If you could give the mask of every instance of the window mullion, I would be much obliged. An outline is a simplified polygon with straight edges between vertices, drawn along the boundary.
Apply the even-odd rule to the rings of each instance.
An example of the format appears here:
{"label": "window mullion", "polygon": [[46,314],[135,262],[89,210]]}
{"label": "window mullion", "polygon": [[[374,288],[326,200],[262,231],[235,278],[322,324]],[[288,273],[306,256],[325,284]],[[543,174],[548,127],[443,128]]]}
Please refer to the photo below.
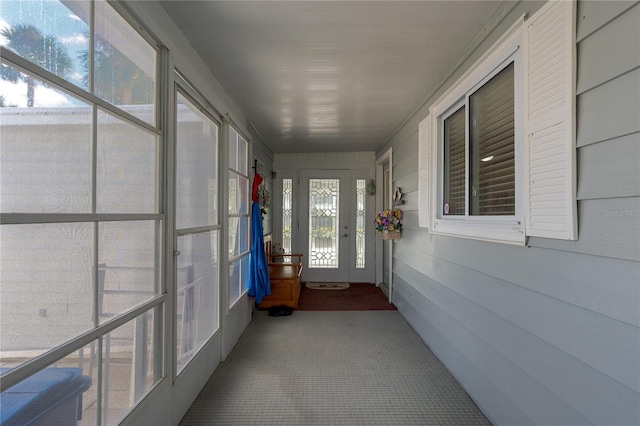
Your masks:
{"label": "window mullion", "polygon": [[95,60],[95,3],[93,0],[89,5],[89,46],[88,53],[89,57],[88,82],[88,91],[92,94],[94,94],[95,80],[94,76]]}
{"label": "window mullion", "polygon": [[[99,225],[96,221],[93,226],[93,319],[93,325],[97,328],[99,324],[99,229]],[[97,105],[92,104],[92,118],[91,122],[92,128],[92,159],[91,208],[92,215],[97,214],[97,148],[98,144],[97,137],[98,128],[97,121]],[[89,49],[90,55],[90,87],[93,83],[93,43],[92,41]],[[102,354],[99,350],[98,360],[100,366],[102,364],[101,359]],[[93,31],[91,31],[91,40],[93,41]],[[93,14],[93,2],[91,8],[91,14]],[[100,413],[100,407],[97,412]]]}
{"label": "window mullion", "polygon": [[[98,107],[96,103],[92,103],[92,117],[91,121],[92,129],[92,178],[91,213],[95,215],[97,212],[97,177],[98,127]],[[99,284],[99,225],[96,221],[93,226],[93,239],[94,243],[93,256],[93,318],[94,328],[99,328],[99,291],[100,293]],[[98,426],[102,425],[103,411],[103,373],[102,369],[103,365],[102,336],[97,339],[96,350],[97,363],[96,380],[96,396],[97,402],[96,423]],[[94,75],[95,61],[95,2],[91,2],[89,8],[89,50],[88,90],[93,96],[95,81]]]}
{"label": "window mullion", "polygon": [[87,213],[5,213],[0,216],[0,224],[5,225],[44,224],[69,223],[104,222],[139,221],[153,221],[164,220],[164,215],[157,213],[99,213],[95,214]]}

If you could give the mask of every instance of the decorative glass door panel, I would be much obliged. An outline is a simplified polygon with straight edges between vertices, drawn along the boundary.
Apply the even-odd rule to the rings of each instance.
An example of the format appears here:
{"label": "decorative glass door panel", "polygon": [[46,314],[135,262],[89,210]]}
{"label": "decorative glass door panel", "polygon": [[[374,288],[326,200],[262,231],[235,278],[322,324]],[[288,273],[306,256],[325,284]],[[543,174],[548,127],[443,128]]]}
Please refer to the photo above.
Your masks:
{"label": "decorative glass door panel", "polygon": [[304,255],[303,260],[305,264],[303,271],[303,281],[326,281],[333,282],[349,280],[351,262],[350,245],[351,236],[349,219],[350,193],[350,174],[348,170],[306,170],[300,172],[300,219],[300,246]]}
{"label": "decorative glass door panel", "polygon": [[339,231],[338,227],[339,221],[340,179],[309,179],[309,186],[309,268],[339,268],[339,263]]}
{"label": "decorative glass door panel", "polygon": [[297,183],[289,177],[282,179],[283,196],[282,201],[282,226],[281,233],[284,251],[302,253],[304,266],[302,274],[303,281],[341,282],[375,282],[375,254],[372,248],[375,242],[375,235],[367,218],[373,210],[374,198],[367,185],[371,171],[365,169],[355,170],[299,170]]}

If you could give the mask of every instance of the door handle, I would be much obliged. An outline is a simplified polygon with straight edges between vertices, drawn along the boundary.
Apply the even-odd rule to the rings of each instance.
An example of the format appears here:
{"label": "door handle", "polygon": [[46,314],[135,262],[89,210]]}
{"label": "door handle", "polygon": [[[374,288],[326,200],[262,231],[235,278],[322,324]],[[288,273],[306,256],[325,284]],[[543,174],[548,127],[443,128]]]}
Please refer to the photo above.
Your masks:
{"label": "door handle", "polygon": [[348,237],[349,234],[347,233],[345,233],[341,236],[346,237]]}

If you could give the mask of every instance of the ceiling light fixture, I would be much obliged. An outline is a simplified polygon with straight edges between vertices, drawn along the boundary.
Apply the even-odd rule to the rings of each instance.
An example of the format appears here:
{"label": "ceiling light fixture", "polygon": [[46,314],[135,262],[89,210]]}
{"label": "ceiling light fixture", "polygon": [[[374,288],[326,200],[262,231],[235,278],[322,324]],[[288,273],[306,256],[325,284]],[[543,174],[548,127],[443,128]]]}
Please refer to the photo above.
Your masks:
{"label": "ceiling light fixture", "polygon": [[486,157],[485,157],[479,160],[482,162],[486,162],[490,161],[495,157],[491,155]]}

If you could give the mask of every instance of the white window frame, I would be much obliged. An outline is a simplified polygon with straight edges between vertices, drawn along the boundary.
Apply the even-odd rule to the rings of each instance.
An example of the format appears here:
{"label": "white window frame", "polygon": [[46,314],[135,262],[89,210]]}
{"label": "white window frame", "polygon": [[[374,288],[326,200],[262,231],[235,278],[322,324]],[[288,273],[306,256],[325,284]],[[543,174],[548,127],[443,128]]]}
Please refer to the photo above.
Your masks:
{"label": "white window frame", "polygon": [[[245,218],[249,221],[247,231],[249,235],[248,249],[234,256],[228,255],[228,267],[226,271],[228,274],[233,264],[240,263],[251,255],[251,243],[250,238],[252,230],[251,227],[251,217],[252,201],[251,197],[253,185],[253,181],[249,174],[251,165],[249,163],[251,142],[249,138],[242,133],[239,128],[229,124],[229,129],[235,132],[238,143],[241,139],[246,144],[245,159],[247,169],[245,174],[241,171],[234,168],[229,164],[227,172],[227,177],[230,172],[247,179],[248,203],[246,213],[236,213],[232,214],[228,212],[228,199],[227,202],[227,225],[233,217],[240,219]],[[232,301],[227,298],[227,312],[235,307],[237,304],[249,292],[248,284],[244,285],[241,285],[238,297]],[[227,296],[230,294],[232,285],[231,280],[228,280],[228,291]],[[230,130],[226,143],[229,144],[232,132]],[[246,274],[247,280],[249,272],[247,270]],[[229,150],[227,150],[227,158],[229,155]],[[224,238],[228,238],[228,233]],[[229,195],[227,190],[227,199]]]}
{"label": "white window frame", "polygon": [[[177,304],[178,298],[178,286],[177,275],[172,274],[176,314],[172,316],[175,338],[170,340],[177,343],[173,346],[174,353],[172,363],[173,377],[176,378],[189,367],[191,363],[214,336],[220,332],[221,323],[220,306],[222,279],[222,252],[220,248],[220,242],[223,237],[223,230],[220,217],[221,193],[219,183],[215,187],[218,199],[217,214],[215,218],[215,223],[196,227],[176,228],[177,216],[173,218],[172,230],[176,244],[179,237],[186,235],[193,235],[208,232],[216,233],[217,246],[211,252],[217,252],[218,273],[217,278],[217,292],[218,314],[214,328],[210,334],[200,345],[195,347],[187,354],[179,354],[180,350],[177,345],[179,325],[177,313],[180,308]],[[209,108],[202,105],[210,105],[202,94],[196,90],[192,84],[176,69],[174,69],[174,87],[172,95],[172,104],[174,116],[175,137],[173,143],[177,156],[178,144],[178,136],[180,124],[177,118],[178,111],[177,106],[178,94],[189,102],[216,126],[216,155],[217,167],[216,180],[220,182],[222,124],[217,113],[213,107]],[[189,359],[180,367],[179,355]],[[176,158],[176,166],[169,169],[177,175],[177,157]],[[176,176],[172,173],[171,178],[175,185]],[[174,253],[173,258],[175,262],[179,254]],[[176,203],[175,197],[171,200],[172,206]]]}
{"label": "white window frame", "polygon": [[[518,22],[457,82],[431,107],[429,116],[433,118],[430,132],[432,160],[431,175],[432,189],[431,194],[432,222],[430,228],[433,233],[515,244],[524,244],[525,240],[523,203],[524,191],[523,185],[524,165],[523,141],[524,137],[523,116],[524,95],[523,90],[524,82],[521,22]],[[514,71],[515,177],[516,209],[515,215],[505,216],[471,216],[468,211],[469,171],[469,134],[468,130],[469,96],[481,87],[511,63],[514,63]],[[442,213],[444,172],[443,156],[444,140],[444,120],[464,105],[466,128],[465,137],[465,151],[466,163],[465,216],[447,216]]]}

